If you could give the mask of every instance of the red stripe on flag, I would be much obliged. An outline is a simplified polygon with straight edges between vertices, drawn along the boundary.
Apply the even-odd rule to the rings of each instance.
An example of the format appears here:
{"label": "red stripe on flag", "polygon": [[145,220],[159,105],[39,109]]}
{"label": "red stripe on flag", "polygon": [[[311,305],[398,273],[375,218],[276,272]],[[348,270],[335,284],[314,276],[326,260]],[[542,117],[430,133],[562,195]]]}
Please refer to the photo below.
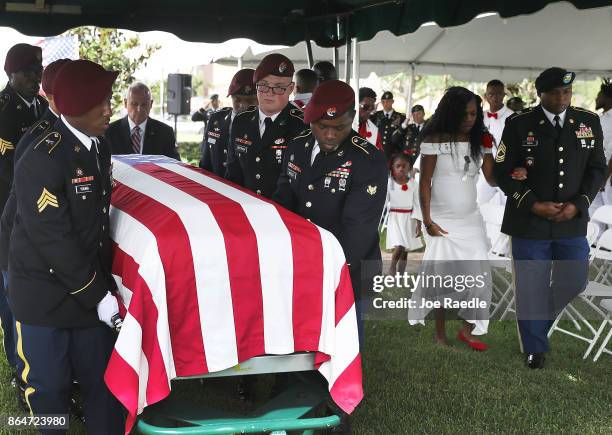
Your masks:
{"label": "red stripe on flag", "polygon": [[336,327],[342,319],[355,303],[354,292],[351,281],[350,273],[348,267],[345,262],[342,268],[339,282],[335,292],[335,321]]}
{"label": "red stripe on flag", "polygon": [[361,357],[358,353],[355,358],[341,374],[336,380],[334,384],[330,390],[330,394],[335,403],[346,413],[351,414],[355,408],[363,398]]}
{"label": "red stripe on flag", "polygon": [[322,320],[323,299],[323,247],[320,233],[315,225],[282,207],[275,204],[277,210],[289,232],[291,239],[293,258],[293,333],[295,351],[308,351],[317,350],[319,346]]}
{"label": "red stripe on flag", "polygon": [[150,197],[116,181],[116,186],[112,194],[112,205],[131,216],[149,229],[158,241],[157,246],[165,274],[166,282],[166,300],[174,363],[177,375],[182,376],[201,374],[208,372],[201,329],[197,293],[190,240],[182,222],[176,212]]}
{"label": "red stripe on flag", "polygon": [[[262,286],[256,235],[241,205],[217,192],[181,175],[154,164],[147,163],[134,165],[135,168],[188,194],[206,204],[210,209],[224,237],[234,312],[234,320],[239,362],[265,353]],[[211,329],[215,325],[209,325]]]}
{"label": "red stripe on flag", "polygon": [[162,354],[156,334],[145,333],[144,331],[157,331],[158,309],[152,298],[151,292],[146,283],[138,273],[139,266],[134,259],[114,244],[113,274],[121,274],[123,285],[133,292],[128,310],[143,330],[141,348],[147,360],[149,381],[146,387],[146,398],[149,405],[157,402],[169,395],[170,389],[168,384],[169,380]]}
{"label": "red stripe on flag", "polygon": [[135,422],[138,405],[139,379],[138,375],[133,369],[119,354],[116,350],[113,350],[104,376],[105,382],[111,392],[128,411],[128,417],[126,421],[126,429],[125,434],[127,435]]}

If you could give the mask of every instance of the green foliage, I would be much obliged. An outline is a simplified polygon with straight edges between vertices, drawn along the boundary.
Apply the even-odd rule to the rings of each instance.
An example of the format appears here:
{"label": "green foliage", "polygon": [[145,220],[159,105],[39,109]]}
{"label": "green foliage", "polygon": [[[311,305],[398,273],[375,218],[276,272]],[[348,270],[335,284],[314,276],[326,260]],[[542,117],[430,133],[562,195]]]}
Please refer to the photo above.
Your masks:
{"label": "green foliage", "polygon": [[160,46],[156,45],[141,47],[139,35],[130,36],[116,29],[107,29],[88,26],[86,27],[79,27],[68,32],[69,34],[78,36],[79,42],[79,54],[81,58],[97,62],[107,69],[119,71],[119,75],[113,87],[112,105],[114,111],[122,105],[124,91],[134,80],[134,72],[142,66],[146,65],[147,61]]}
{"label": "green foliage", "polygon": [[178,146],[178,150],[182,160],[187,162],[191,164],[195,164],[197,165],[201,157],[200,142],[179,142]]}

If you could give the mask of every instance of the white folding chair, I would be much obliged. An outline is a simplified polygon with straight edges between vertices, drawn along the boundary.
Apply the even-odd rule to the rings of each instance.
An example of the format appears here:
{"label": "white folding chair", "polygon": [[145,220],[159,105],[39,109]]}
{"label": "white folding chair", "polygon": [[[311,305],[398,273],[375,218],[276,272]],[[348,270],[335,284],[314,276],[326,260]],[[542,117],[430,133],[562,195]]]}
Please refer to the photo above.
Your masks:
{"label": "white folding chair", "polygon": [[602,353],[606,353],[612,355],[612,351],[605,348],[612,338],[612,299],[605,299],[600,302],[600,306],[608,312],[605,318],[597,332],[598,338],[604,332],[606,325],[611,326],[609,331],[602,343],[594,358],[594,362],[598,360]]}
{"label": "white folding chair", "polygon": [[385,206],[383,210],[379,224],[379,233],[381,233],[387,228],[389,216],[390,206],[390,202],[386,202]]}
{"label": "white folding chair", "polygon": [[591,220],[608,226],[612,228],[612,205],[603,205],[596,210],[591,217]]}
{"label": "white folding chair", "polygon": [[493,309],[490,314],[491,317],[503,310],[502,317],[505,318],[509,311],[515,311],[512,307],[514,301],[513,282],[511,277],[512,273],[512,261],[509,255],[510,248],[509,237],[501,232],[501,225],[503,220],[504,210],[504,206],[499,204],[487,203],[480,206],[480,211],[486,226],[486,230],[491,246],[489,253],[489,261],[491,268],[493,281],[492,296],[492,305]]}

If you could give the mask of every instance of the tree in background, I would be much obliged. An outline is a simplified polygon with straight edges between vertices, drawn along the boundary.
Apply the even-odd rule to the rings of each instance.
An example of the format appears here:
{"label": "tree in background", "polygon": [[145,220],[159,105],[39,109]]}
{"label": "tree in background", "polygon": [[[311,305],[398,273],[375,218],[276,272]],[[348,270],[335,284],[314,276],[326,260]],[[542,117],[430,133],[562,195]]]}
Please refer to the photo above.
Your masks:
{"label": "tree in background", "polygon": [[119,71],[119,75],[113,86],[112,105],[113,111],[119,110],[123,103],[123,95],[128,86],[134,81],[134,74],[137,69],[145,65],[151,56],[161,46],[153,45],[141,46],[138,34],[128,34],[117,29],[107,29],[88,26],[69,30],[69,34],[77,36],[79,41],[79,57],[99,63],[106,69]]}

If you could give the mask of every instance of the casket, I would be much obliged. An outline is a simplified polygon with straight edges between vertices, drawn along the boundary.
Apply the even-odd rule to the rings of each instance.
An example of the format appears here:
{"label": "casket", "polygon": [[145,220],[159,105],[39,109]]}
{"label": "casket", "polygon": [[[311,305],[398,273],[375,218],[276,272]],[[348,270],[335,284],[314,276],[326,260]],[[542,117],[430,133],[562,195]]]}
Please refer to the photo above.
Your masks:
{"label": "casket", "polygon": [[361,368],[354,298],[347,267],[341,246],[331,233],[267,200],[192,166],[161,156],[113,156],[113,187],[111,215],[111,236],[114,247],[113,274],[121,301],[120,308],[124,322],[106,371],[105,380],[110,390],[128,410],[127,431],[146,406],[156,403],[170,394],[172,378],[204,375],[230,368],[259,355],[285,355],[300,352],[314,352],[316,369],[327,379],[331,396],[340,408],[350,414],[363,397]]}

